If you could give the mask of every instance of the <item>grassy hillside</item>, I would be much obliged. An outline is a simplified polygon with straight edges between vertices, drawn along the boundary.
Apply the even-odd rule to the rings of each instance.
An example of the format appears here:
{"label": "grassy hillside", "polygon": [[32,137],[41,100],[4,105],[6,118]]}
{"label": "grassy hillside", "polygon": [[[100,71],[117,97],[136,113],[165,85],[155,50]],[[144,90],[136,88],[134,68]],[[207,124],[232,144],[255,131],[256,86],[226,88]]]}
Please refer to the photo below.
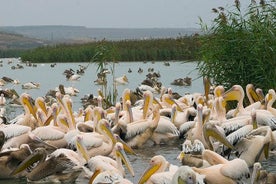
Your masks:
{"label": "grassy hillside", "polygon": [[30,38],[26,37],[22,35],[9,33],[1,32],[0,33],[0,50],[20,49],[28,49],[37,47],[42,46],[47,44],[47,42],[38,39]]}

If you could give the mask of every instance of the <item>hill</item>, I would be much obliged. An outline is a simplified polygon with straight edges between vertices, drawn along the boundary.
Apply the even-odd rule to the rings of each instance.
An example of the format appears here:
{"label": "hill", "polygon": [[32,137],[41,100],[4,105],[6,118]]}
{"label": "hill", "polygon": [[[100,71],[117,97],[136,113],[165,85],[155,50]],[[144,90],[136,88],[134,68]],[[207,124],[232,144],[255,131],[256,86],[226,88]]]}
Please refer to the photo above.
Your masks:
{"label": "hill", "polygon": [[26,49],[33,48],[47,44],[47,42],[39,39],[32,38],[26,37],[22,35],[18,34],[14,34],[10,33],[0,32],[0,50],[18,49]]}
{"label": "hill", "polygon": [[89,28],[82,26],[52,26],[16,26],[0,27],[0,31],[10,33],[18,34],[33,38],[45,40],[53,42],[85,42],[102,40],[103,39],[116,41],[117,40],[138,39],[161,38],[177,38],[175,37],[190,35],[195,33],[199,33],[200,30],[193,28]]}

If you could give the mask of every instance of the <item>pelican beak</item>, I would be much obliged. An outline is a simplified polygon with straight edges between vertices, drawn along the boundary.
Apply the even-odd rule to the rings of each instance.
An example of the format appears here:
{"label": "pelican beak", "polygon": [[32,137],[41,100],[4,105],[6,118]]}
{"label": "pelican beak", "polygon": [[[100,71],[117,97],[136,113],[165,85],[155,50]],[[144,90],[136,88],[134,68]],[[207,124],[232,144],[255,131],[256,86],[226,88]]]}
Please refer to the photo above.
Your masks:
{"label": "pelican beak", "polygon": [[264,145],[264,154],[266,159],[268,159],[269,155],[269,152],[270,148],[269,150],[270,144],[271,143],[267,143],[265,144]]}
{"label": "pelican beak", "polygon": [[34,107],[31,103],[31,101],[30,103],[31,97],[27,95],[24,95],[22,98],[22,99],[21,103],[27,107],[30,113],[31,114],[36,118],[35,108]]}
{"label": "pelican beak", "polygon": [[238,100],[241,95],[239,91],[234,88],[236,87],[233,87],[231,88],[223,94],[223,97],[225,101],[229,101]]}
{"label": "pelican beak", "polygon": [[145,92],[144,96],[144,100],[143,113],[143,119],[146,119],[149,107],[150,101],[150,94],[146,92]]}
{"label": "pelican beak", "polygon": [[251,87],[249,90],[249,94],[250,94],[254,101],[255,102],[260,101],[259,97],[253,87],[253,90]]}
{"label": "pelican beak", "polygon": [[70,99],[67,98],[63,98],[63,101],[65,105],[65,107],[69,114],[69,116],[71,120],[73,127],[77,126],[76,125],[75,119],[73,114],[72,105],[72,101],[71,103]]}
{"label": "pelican beak", "polygon": [[160,168],[161,164],[155,164],[157,165],[153,165],[149,166],[141,177],[138,183],[139,184],[144,184],[156,171]]}
{"label": "pelican beak", "polygon": [[206,101],[208,101],[208,96],[210,92],[210,85],[211,87],[209,79],[206,77],[204,77],[203,81],[204,85],[204,89],[205,93]]}
{"label": "pelican beak", "polygon": [[112,131],[111,130],[109,125],[108,122],[104,122],[106,123],[102,123],[101,122],[100,127],[107,135],[111,140],[113,144],[114,146],[117,141]]}
{"label": "pelican beak", "polygon": [[85,147],[84,145],[83,147],[82,138],[83,137],[77,136],[76,143],[77,150],[80,152],[84,159],[88,162],[89,158],[88,154],[87,153],[87,149]]}
{"label": "pelican beak", "polygon": [[43,159],[44,156],[41,154],[37,152],[34,152],[34,153],[30,155],[11,172],[10,175],[15,175],[21,172],[36,162]]}
{"label": "pelican beak", "polygon": [[69,128],[69,126],[68,121],[66,116],[60,115],[58,117],[60,123],[66,127]]}
{"label": "pelican beak", "polygon": [[[134,121],[133,116],[133,112],[131,108],[131,103],[128,99],[126,102],[127,111],[129,112],[130,123],[131,122],[133,122]],[[144,112],[142,113],[144,114]],[[145,115],[143,115],[143,116],[144,116]]]}
{"label": "pelican beak", "polygon": [[208,124],[204,124],[204,129],[203,131],[204,137],[211,150],[213,151],[213,147],[211,143],[210,142],[209,137],[213,137],[214,138],[218,141],[226,146],[231,149],[234,149],[234,147],[226,138],[216,127],[215,125],[207,123]]}
{"label": "pelican beak", "polygon": [[119,149],[117,150],[116,151],[116,155],[121,158],[123,162],[126,166],[129,171],[133,177],[135,176],[134,171],[126,154],[124,150],[123,149]]}
{"label": "pelican beak", "polygon": [[45,105],[45,101],[44,103],[43,99],[39,99],[36,101],[38,106],[40,107],[38,108],[41,108],[44,113],[47,114],[46,106]]}
{"label": "pelican beak", "polygon": [[96,169],[91,177],[89,181],[89,184],[92,184],[97,176],[101,173],[101,170],[100,169]]}
{"label": "pelican beak", "polygon": [[177,113],[176,110],[176,105],[174,105],[172,106],[171,115],[171,122],[174,123],[175,123],[176,113]]}
{"label": "pelican beak", "polygon": [[177,178],[178,184],[186,184],[186,180],[185,182],[181,177],[182,176],[178,176],[178,180]]}
{"label": "pelican beak", "polygon": [[50,123],[54,118],[53,114],[52,116],[51,114],[44,123],[43,125],[46,126],[48,126]]}
{"label": "pelican beak", "polygon": [[184,151],[180,151],[182,152],[177,156],[177,158],[181,163],[183,159],[184,159],[185,155]]}
{"label": "pelican beak", "polygon": [[159,101],[158,101],[156,97],[153,97],[153,103],[158,105],[161,110],[163,108]]}
{"label": "pelican beak", "polygon": [[119,142],[123,144],[124,150],[128,153],[133,155],[137,155],[133,149],[124,141],[117,135],[115,135],[117,142]]}
{"label": "pelican beak", "polygon": [[171,97],[167,98],[166,97],[166,102],[172,106],[174,104],[175,104],[177,108],[176,109],[181,112],[183,112],[183,110],[175,100]]}

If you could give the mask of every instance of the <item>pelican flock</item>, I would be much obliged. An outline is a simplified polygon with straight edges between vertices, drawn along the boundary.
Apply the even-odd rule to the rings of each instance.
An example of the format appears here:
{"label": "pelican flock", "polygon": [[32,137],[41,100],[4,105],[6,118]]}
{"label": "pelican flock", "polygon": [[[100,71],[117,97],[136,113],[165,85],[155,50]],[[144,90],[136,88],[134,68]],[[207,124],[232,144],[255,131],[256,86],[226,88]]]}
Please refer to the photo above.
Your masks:
{"label": "pelican flock", "polygon": [[[26,92],[21,93],[18,98],[22,113],[11,119],[5,119],[5,108],[12,99],[2,92],[1,96],[0,147],[0,180],[8,179],[25,178],[28,182],[93,183],[129,183],[178,184],[185,183],[189,184],[250,183],[268,183],[275,180],[274,174],[262,168],[261,163],[273,156],[276,146],[276,111],[273,106],[276,96],[274,89],[270,89],[266,94],[260,95],[259,91],[251,83],[244,89],[238,84],[227,90],[222,86],[211,86],[205,78],[204,83],[204,93],[184,94],[177,97],[173,95],[172,88],[165,90],[160,94],[156,94],[149,90],[142,91],[142,96],[134,103],[132,99],[130,89],[126,88],[114,106],[104,109],[102,103],[105,97],[101,94],[96,98],[98,103],[89,104],[80,109],[74,110],[73,95],[68,92],[66,88],[56,88],[50,101],[43,96],[34,98]],[[167,155],[151,152],[152,147],[168,145],[177,147],[177,157],[169,159]],[[141,151],[153,154],[146,167],[138,169],[133,166],[133,160],[142,159]],[[236,105],[230,107],[226,105],[230,101],[234,101]],[[174,159],[180,161],[176,164],[169,162]],[[135,182],[133,176],[138,177]],[[121,80],[115,81],[122,84]],[[265,174],[261,176],[260,171]]]}

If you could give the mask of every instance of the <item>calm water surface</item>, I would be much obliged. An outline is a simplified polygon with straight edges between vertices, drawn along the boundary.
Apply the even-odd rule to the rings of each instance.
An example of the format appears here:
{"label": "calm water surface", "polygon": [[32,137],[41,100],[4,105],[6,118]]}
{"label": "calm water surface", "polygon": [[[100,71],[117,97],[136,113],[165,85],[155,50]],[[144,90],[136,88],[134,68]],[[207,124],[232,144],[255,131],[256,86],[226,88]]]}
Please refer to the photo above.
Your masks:
{"label": "calm water surface", "polygon": [[[65,87],[72,86],[78,89],[81,92],[76,96],[72,97],[74,110],[76,111],[81,107],[80,98],[87,94],[92,94],[97,95],[97,90],[101,87],[93,84],[97,77],[97,65],[85,63],[58,63],[54,68],[50,67],[51,63],[47,64],[39,64],[35,67],[29,67],[21,63],[16,59],[0,59],[3,61],[3,65],[0,69],[0,78],[5,77],[4,76],[19,80],[21,83],[18,85],[7,84],[1,88],[13,88],[20,94],[27,91],[33,98],[44,95],[51,89],[55,89],[59,84],[63,84]],[[126,74],[129,81],[128,85],[118,86],[118,93],[120,97],[124,88],[128,88],[133,90],[146,78],[146,74],[148,74],[148,68],[154,68],[154,72],[159,72],[161,76],[159,80],[166,87],[170,87],[181,95],[186,93],[203,92],[202,78],[198,78],[198,71],[196,70],[197,62],[188,62],[190,63],[176,62],[171,61],[169,66],[165,66],[163,62],[145,62],[124,62],[115,64],[115,76],[118,77]],[[138,156],[129,156],[131,162],[135,172],[135,176],[134,178],[127,173],[127,178],[134,183],[138,182],[139,178],[146,168],[151,157],[160,154],[166,157],[169,162],[176,165],[180,165],[176,158],[180,151],[180,146],[182,139],[169,145],[157,145],[151,146],[149,145],[142,149],[136,150]],[[79,81],[72,82],[67,80],[63,74],[64,70],[71,68],[76,71],[79,67],[80,64],[88,67],[84,74]],[[187,87],[169,85],[174,79],[186,77],[187,76],[192,78],[192,85]],[[276,171],[276,156],[268,158],[270,159],[262,164],[264,167],[271,171]],[[40,89],[23,90],[21,84],[32,81],[33,82],[39,82],[41,86]],[[10,119],[22,112],[22,108],[16,108],[8,107],[7,112]],[[0,183],[26,183],[25,179],[21,179],[19,180],[1,180]],[[11,69],[12,66],[16,66],[18,64],[24,65],[24,69]],[[108,84],[112,90],[112,76],[108,74]],[[81,178],[77,183],[85,183],[88,181]],[[143,73],[139,73],[137,72],[139,68],[143,68]],[[133,72],[128,73],[129,67]],[[107,68],[110,69],[112,65],[108,65]],[[8,61],[13,61],[9,65]]]}

